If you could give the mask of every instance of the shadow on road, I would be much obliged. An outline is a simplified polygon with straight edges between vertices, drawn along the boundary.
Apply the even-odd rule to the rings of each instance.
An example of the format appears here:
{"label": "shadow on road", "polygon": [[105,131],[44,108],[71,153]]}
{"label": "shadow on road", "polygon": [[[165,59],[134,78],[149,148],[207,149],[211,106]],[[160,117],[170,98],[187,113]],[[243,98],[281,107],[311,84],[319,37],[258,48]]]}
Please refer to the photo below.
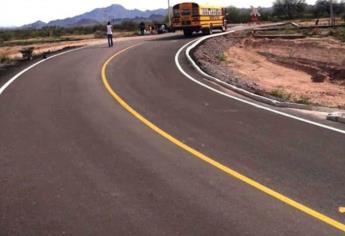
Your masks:
{"label": "shadow on road", "polygon": [[185,37],[185,36],[181,34],[176,34],[178,35],[174,35],[166,37],[159,38],[153,39],[149,39],[145,41],[163,41],[178,40],[183,40],[187,39],[200,37],[200,35],[196,34],[190,37]]}

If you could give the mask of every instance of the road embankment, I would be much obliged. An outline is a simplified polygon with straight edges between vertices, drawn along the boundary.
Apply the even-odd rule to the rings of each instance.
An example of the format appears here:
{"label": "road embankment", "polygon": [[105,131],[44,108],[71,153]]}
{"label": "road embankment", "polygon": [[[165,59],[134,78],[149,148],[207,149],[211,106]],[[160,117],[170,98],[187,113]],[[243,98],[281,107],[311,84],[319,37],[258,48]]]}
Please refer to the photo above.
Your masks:
{"label": "road embankment", "polygon": [[312,105],[340,109],[345,108],[345,92],[344,88],[345,84],[344,77],[345,69],[344,65],[345,57],[345,48],[344,44],[332,38],[320,38],[286,39],[275,38],[273,39],[257,38],[253,36],[252,31],[238,31],[229,34],[211,38],[202,42],[192,53],[193,57],[202,70],[226,83],[233,85],[246,90],[252,93],[282,102],[286,102],[310,106]]}

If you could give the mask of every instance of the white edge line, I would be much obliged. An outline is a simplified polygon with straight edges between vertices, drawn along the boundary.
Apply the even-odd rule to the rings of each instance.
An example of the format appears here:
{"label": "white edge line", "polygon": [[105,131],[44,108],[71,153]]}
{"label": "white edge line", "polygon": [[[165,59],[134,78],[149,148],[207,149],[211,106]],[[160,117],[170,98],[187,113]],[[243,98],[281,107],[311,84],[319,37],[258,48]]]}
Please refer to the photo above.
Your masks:
{"label": "white edge line", "polygon": [[176,65],[182,74],[192,81],[199,85],[208,89],[214,92],[227,97],[243,103],[256,107],[256,108],[271,112],[279,115],[300,121],[306,123],[323,128],[343,134],[345,134],[345,130],[338,129],[334,127],[329,126],[316,122],[312,121],[296,116],[269,108],[249,101],[230,95],[220,91],[199,81],[184,71],[180,63],[179,62],[179,58],[182,51],[191,44],[194,43],[193,45],[188,48],[188,52],[195,47],[201,42],[209,38],[215,37],[227,34],[233,32],[231,31],[215,35],[207,36],[203,37],[200,39],[194,40],[186,44],[179,49],[175,56],[175,61]]}
{"label": "white edge line", "polygon": [[30,66],[21,71],[14,76],[8,81],[0,88],[0,95],[2,95],[7,88],[16,80],[22,75],[33,68],[42,63],[53,58],[69,53],[75,51],[80,50],[87,47],[86,45],[85,47],[81,47],[79,48],[73,49],[63,52],[57,54],[49,57],[46,59],[41,60]]}
{"label": "white edge line", "polygon": [[[186,53],[187,58],[194,68],[196,68],[198,72],[204,76],[221,84],[222,84],[227,87],[231,87],[235,92],[238,92],[247,96],[254,97],[257,99],[261,99],[259,100],[264,101],[270,104],[279,105],[281,102],[274,100],[249,92],[246,90],[227,83],[219,79],[208,74],[201,69],[192,58],[190,55],[191,50],[192,50],[199,44],[209,38],[216,37],[212,35],[211,37],[206,37],[199,40],[191,46],[187,48]],[[229,31],[227,32],[222,34],[222,35],[235,32],[236,31]]]}

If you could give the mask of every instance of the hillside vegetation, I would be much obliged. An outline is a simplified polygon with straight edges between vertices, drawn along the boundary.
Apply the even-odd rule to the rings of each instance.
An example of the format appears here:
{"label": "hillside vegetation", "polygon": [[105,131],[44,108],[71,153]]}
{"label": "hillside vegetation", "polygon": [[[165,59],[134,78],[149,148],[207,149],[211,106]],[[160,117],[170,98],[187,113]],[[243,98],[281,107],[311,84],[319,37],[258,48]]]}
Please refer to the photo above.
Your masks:
{"label": "hillside vegetation", "polygon": [[[285,20],[306,19],[314,19],[328,17],[330,16],[330,5],[329,0],[317,0],[314,5],[308,5],[305,0],[276,0],[271,8],[260,8],[261,18],[260,16],[261,21],[273,21],[273,22]],[[233,23],[246,23],[250,21],[250,15],[251,9],[243,8],[238,8],[231,6],[227,8],[227,18],[228,22]],[[345,1],[343,0],[339,2],[334,0],[333,5],[334,13],[335,17],[341,18],[345,21]]]}

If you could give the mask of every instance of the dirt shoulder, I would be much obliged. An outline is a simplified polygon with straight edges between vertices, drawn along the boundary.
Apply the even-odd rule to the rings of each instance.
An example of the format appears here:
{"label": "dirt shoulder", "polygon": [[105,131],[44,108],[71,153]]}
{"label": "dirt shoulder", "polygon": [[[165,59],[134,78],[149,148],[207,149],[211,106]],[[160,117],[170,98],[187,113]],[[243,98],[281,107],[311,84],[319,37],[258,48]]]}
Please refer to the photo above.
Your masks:
{"label": "dirt shoulder", "polygon": [[[74,37],[70,36],[66,41],[62,40],[49,42],[35,43],[30,43],[30,39],[26,41],[28,42],[24,45],[12,46],[6,46],[0,47],[0,56],[9,58],[10,59],[18,59],[22,57],[20,52],[23,48],[34,47],[34,54],[38,55],[49,52],[50,53],[61,50],[67,47],[72,47],[91,46],[96,45],[107,44],[106,38],[94,38],[93,35],[89,36],[86,36],[78,36]],[[139,36],[133,36],[133,33],[127,32],[122,32],[120,33],[115,33],[114,37],[115,41],[123,41],[135,39]],[[35,39],[34,41],[40,41]]]}
{"label": "dirt shoulder", "polygon": [[280,100],[289,101],[306,104],[312,104],[335,108],[345,108],[345,44],[333,38],[315,38],[311,37],[299,39],[278,39],[256,38],[248,35],[243,32],[228,35],[223,37],[217,37],[209,40],[195,50],[194,55],[201,67],[209,73],[227,82],[248,90],[255,93]]}
{"label": "dirt shoulder", "polygon": [[[42,59],[42,54],[47,54],[47,56],[53,55],[57,53],[62,52],[69,49],[74,48],[85,46],[93,46],[102,45],[107,46],[107,39],[95,39],[85,38],[87,39],[72,41],[49,43],[33,44],[22,46],[0,47],[0,87],[10,78],[16,74],[20,71],[29,66]],[[117,42],[119,42],[142,39],[143,37],[147,40],[155,39],[158,38],[171,37],[171,34],[141,36],[124,37],[122,34],[115,34],[115,46]],[[21,59],[22,55],[19,51],[26,47],[35,47],[33,60],[30,61]]]}

